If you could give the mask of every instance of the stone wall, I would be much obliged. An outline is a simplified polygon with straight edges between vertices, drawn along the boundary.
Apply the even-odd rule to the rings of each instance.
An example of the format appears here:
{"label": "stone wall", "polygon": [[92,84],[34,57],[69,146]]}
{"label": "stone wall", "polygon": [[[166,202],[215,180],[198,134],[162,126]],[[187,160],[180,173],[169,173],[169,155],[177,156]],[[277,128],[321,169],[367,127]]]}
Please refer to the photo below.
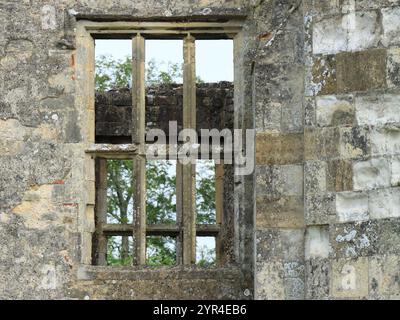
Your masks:
{"label": "stone wall", "polygon": [[264,49],[265,65],[259,61],[260,76],[272,89],[256,103],[256,126],[260,131],[257,137],[257,210],[257,292],[259,298],[354,299],[378,299],[399,298],[399,216],[400,212],[398,183],[399,125],[399,61],[400,3],[396,1],[304,1],[301,9],[290,18],[279,36],[286,39],[285,45],[277,40],[269,49]]}
{"label": "stone wall", "polygon": [[[163,1],[20,0],[5,0],[0,3],[0,298],[183,298],[244,298],[243,287],[255,299],[284,299],[399,298],[400,228],[399,178],[400,174],[399,140],[400,72],[400,2],[396,0],[319,1],[315,0],[219,0]],[[83,244],[90,235],[91,225],[85,225],[81,217],[92,212],[85,212],[85,108],[76,101],[76,83],[80,74],[76,67],[76,20],[192,19],[217,21],[228,18],[246,19],[236,49],[234,124],[236,128],[257,128],[255,176],[236,177],[234,204],[240,219],[238,224],[240,269],[203,273],[192,270],[175,270],[171,273],[145,270],[104,270],[82,265],[82,257],[87,249]],[[244,248],[255,243],[255,253]]]}
{"label": "stone wall", "polygon": [[[132,96],[129,89],[110,91],[96,93],[96,131],[97,141],[105,141],[106,137],[118,137],[127,139],[131,136],[132,124]],[[206,129],[216,129],[221,130],[225,128],[233,129],[233,99],[234,91],[233,84],[229,82],[222,82],[218,83],[202,83],[197,85],[197,113],[196,117],[197,121],[197,128]],[[168,135],[170,121],[176,121],[178,125],[178,133],[182,128],[183,102],[183,94],[182,85],[171,84],[146,88],[146,126],[148,130],[154,128],[163,130]]]}
{"label": "stone wall", "polygon": [[399,268],[400,240],[399,236],[400,198],[397,170],[399,149],[400,101],[399,89],[400,1],[356,1],[353,8],[349,3],[339,6],[333,3],[322,6],[319,1],[310,2],[304,12],[306,24],[307,63],[305,93],[304,167],[306,242],[305,252],[306,298],[360,298],[379,299],[400,298]]}

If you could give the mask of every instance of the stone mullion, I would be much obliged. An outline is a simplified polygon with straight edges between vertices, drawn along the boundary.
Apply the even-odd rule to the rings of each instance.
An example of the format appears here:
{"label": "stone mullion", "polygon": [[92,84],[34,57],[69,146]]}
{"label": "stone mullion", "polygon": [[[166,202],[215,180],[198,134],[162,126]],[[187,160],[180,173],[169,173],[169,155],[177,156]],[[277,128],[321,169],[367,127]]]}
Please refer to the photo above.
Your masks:
{"label": "stone mullion", "polygon": [[[183,264],[188,265],[196,263],[196,224],[195,191],[196,191],[195,184],[196,167],[195,164],[190,163],[182,165],[182,187],[183,235]],[[195,38],[188,34],[184,40],[184,46],[183,50],[184,60],[183,91],[183,127],[186,129],[195,129],[196,125],[196,81],[195,58]]]}
{"label": "stone mullion", "polygon": [[133,126],[132,135],[132,142],[138,146],[138,154],[134,158],[134,171],[135,195],[135,223],[134,240],[136,252],[135,261],[137,265],[144,265],[146,261],[146,173],[145,138],[145,39],[138,33],[132,40],[132,122]]}

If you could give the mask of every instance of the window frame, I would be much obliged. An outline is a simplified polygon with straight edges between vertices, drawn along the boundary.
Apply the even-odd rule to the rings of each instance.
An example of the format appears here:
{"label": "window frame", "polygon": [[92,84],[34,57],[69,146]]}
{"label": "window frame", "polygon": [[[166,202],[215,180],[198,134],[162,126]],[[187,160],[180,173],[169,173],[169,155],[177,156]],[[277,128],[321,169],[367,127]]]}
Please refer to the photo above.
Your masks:
{"label": "window frame", "polygon": [[[104,239],[105,235],[111,235],[122,232],[130,235],[134,232],[136,243],[136,265],[142,266],[146,264],[146,235],[172,235],[177,236],[177,243],[183,244],[181,249],[177,244],[177,264],[191,265],[196,263],[196,236],[211,236],[216,237],[216,253],[219,261],[226,261],[221,255],[222,248],[221,233],[222,205],[222,194],[223,184],[222,180],[217,178],[223,176],[223,163],[216,166],[216,190],[216,220],[216,225],[196,225],[195,177],[196,165],[185,165],[177,163],[177,180],[183,181],[177,185],[177,204],[183,203],[177,206],[177,226],[147,225],[145,212],[146,174],[145,168],[146,162],[145,123],[145,85],[144,81],[145,55],[145,39],[183,39],[184,55],[184,65],[183,94],[184,98],[183,119],[184,128],[196,128],[196,83],[195,60],[195,40],[212,39],[234,39],[242,28],[242,21],[233,21],[213,23],[207,22],[178,23],[174,22],[98,22],[85,21],[79,27],[85,29],[79,34],[87,55],[85,61],[86,70],[79,79],[86,87],[81,89],[94,94],[94,39],[122,39],[131,38],[133,51],[132,60],[132,92],[133,110],[133,122],[136,129],[132,134],[132,144],[111,145],[95,143],[94,113],[94,96],[88,98],[88,123],[86,154],[87,162],[91,168],[87,171],[94,171],[94,160],[99,159],[104,162],[108,159],[134,159],[135,167],[134,171],[136,184],[136,206],[137,218],[133,226],[122,225],[96,224],[88,231],[96,234]],[[96,220],[96,204],[100,203],[96,196],[90,197],[95,201],[87,201],[87,208],[92,220]],[[95,192],[96,173],[92,172],[93,179],[89,181],[91,193]],[[181,220],[183,224],[183,239],[178,241]],[[98,265],[106,265],[105,258],[96,259]],[[84,239],[87,243],[89,237],[86,230]],[[86,256],[83,260],[86,265],[90,259]],[[178,188],[181,188],[187,192],[179,192]],[[182,194],[182,199],[178,199],[178,194]]]}

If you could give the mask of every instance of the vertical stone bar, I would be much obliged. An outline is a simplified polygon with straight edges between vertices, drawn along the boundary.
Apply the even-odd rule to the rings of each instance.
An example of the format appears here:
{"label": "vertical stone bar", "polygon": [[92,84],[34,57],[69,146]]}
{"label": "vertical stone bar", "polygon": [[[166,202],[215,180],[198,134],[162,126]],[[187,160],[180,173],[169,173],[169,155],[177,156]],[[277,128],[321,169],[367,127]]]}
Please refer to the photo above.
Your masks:
{"label": "vertical stone bar", "polygon": [[[183,263],[186,265],[194,264],[196,261],[196,229],[195,186],[195,180],[196,168],[195,164],[183,165],[182,171],[183,187],[183,206]],[[183,87],[183,126],[185,129],[196,128],[196,81],[195,58],[195,38],[189,34],[184,40],[184,64]]]}
{"label": "vertical stone bar", "polygon": [[183,187],[182,173],[183,169],[181,164],[177,161],[176,170],[176,209],[177,215],[176,222],[180,229],[180,232],[176,240],[176,249],[177,265],[181,265],[183,261],[183,235],[182,231],[183,227],[182,222],[183,224],[183,210],[182,205],[183,205],[182,201]]}
{"label": "vertical stone bar", "polygon": [[107,160],[99,158],[95,160],[97,164],[96,179],[96,216],[95,247],[94,252],[96,253],[95,260],[96,264],[103,266],[107,264],[106,258],[107,254],[107,239],[102,230],[103,225],[107,223]]}
{"label": "vertical stone bar", "polygon": [[[224,166],[222,162],[219,164],[215,164],[215,193],[216,197],[215,200],[216,220],[216,224],[221,228],[223,221],[223,206],[224,184]],[[222,240],[223,235],[221,231],[220,231],[216,239],[216,253],[217,263],[221,262],[222,258],[223,247],[223,238]]]}
{"label": "vertical stone bar", "polygon": [[143,266],[146,262],[146,175],[145,139],[145,39],[139,34],[133,38],[132,45],[132,117],[133,115],[132,123],[134,127],[132,130],[132,142],[138,145],[138,154],[135,158],[134,162],[135,196],[135,234],[134,234],[136,249],[136,264]]}

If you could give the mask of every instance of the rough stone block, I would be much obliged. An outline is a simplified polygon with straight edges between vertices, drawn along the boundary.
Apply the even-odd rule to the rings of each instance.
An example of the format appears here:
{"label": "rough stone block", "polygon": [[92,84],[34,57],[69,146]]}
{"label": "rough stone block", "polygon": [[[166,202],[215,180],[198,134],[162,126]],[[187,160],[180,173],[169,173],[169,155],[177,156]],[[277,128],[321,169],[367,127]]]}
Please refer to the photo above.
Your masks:
{"label": "rough stone block", "polygon": [[340,158],[345,159],[362,159],[367,157],[370,152],[369,131],[367,128],[359,127],[339,127],[340,137],[340,144],[339,146]]}
{"label": "rough stone block", "polygon": [[307,127],[312,127],[316,126],[316,112],[315,99],[311,97],[307,97],[306,99],[305,97],[304,108],[304,125]]}
{"label": "rough stone block", "polygon": [[360,91],[364,91],[386,87],[386,72],[387,64],[386,59],[387,57],[386,50],[380,49],[376,49],[372,50],[352,53],[341,53],[336,56],[337,76],[337,91],[345,93]]}
{"label": "rough stone block", "polygon": [[324,19],[314,24],[313,33],[313,54],[333,54],[345,51],[358,51],[373,47],[378,44],[380,33],[377,14],[378,13],[370,11],[372,12],[367,12],[352,14],[346,14],[340,17],[336,17]]}
{"label": "rough stone block", "polygon": [[392,87],[396,87],[400,86],[400,49],[398,48],[394,49],[388,50],[388,59],[387,66],[388,72],[387,70],[388,76],[387,74],[388,80],[388,86],[392,88]]}
{"label": "rough stone block", "polygon": [[330,126],[353,125],[355,118],[355,112],[353,102],[353,97],[346,97],[341,99],[335,96],[321,96],[316,98],[316,121],[317,125],[321,127]]}
{"label": "rough stone block", "polygon": [[384,8],[381,10],[382,16],[383,33],[382,40],[383,45],[386,46],[395,45],[400,43],[399,35],[400,31],[400,7],[395,8],[391,7],[388,8]]}
{"label": "rough stone block", "polygon": [[307,83],[307,90],[309,94],[314,95],[328,95],[333,94],[337,92],[336,62],[336,56],[332,55],[327,55],[329,56],[316,57],[314,61],[311,69],[311,73],[309,83]]}
{"label": "rough stone block", "polygon": [[331,293],[334,298],[365,298],[368,294],[368,258],[360,258],[356,260],[342,259],[334,260],[332,264]]}
{"label": "rough stone block", "polygon": [[384,219],[378,220],[374,220],[376,226],[377,232],[376,247],[375,254],[385,255],[392,254],[400,255],[400,219],[396,217],[397,218]]}
{"label": "rough stone block", "polygon": [[339,155],[339,149],[340,133],[339,128],[329,127],[324,127],[326,128],[305,129],[304,134],[304,156],[306,160],[328,160],[337,158]]}
{"label": "rough stone block", "polygon": [[387,124],[398,123],[400,122],[400,113],[398,112],[398,108],[400,101],[400,95],[394,94],[384,94],[386,95],[381,95],[361,96],[356,98],[356,115],[357,121],[359,125],[380,126]]}
{"label": "rough stone block", "polygon": [[303,134],[289,134],[267,133],[258,133],[256,137],[256,163],[260,165],[265,164],[274,164],[278,165],[301,163],[303,159],[304,149]]}
{"label": "rough stone block", "polygon": [[287,229],[271,228],[260,231],[257,231],[256,236],[257,261],[279,260],[287,262],[296,261],[302,261],[304,258],[304,229]]}
{"label": "rough stone block", "polygon": [[306,229],[306,235],[305,256],[306,260],[312,259],[323,258],[321,259],[328,258],[331,251],[331,248],[329,238],[329,226],[311,226]]}
{"label": "rough stone block", "polygon": [[306,161],[304,165],[304,180],[305,192],[308,196],[318,194],[325,193],[327,189],[326,183],[327,181],[327,172],[326,174],[327,167],[326,162],[320,161]]}
{"label": "rough stone block", "polygon": [[306,299],[327,299],[329,296],[330,270],[330,264],[328,259],[312,259],[306,261],[306,279],[307,284],[306,289]]}
{"label": "rough stone block", "polygon": [[256,295],[257,299],[264,300],[280,300],[285,299],[284,272],[282,262],[276,261],[271,261],[269,262],[263,262],[257,263],[256,272],[255,287]]}
{"label": "rough stone block", "polygon": [[[374,11],[364,12],[354,12],[354,8],[349,8],[349,2],[347,8],[350,12],[342,16],[342,25],[344,29],[348,30],[348,36],[347,51],[359,51],[375,47],[379,44],[381,29],[380,27],[378,13]],[[347,11],[344,4],[342,8],[344,13]]]}
{"label": "rough stone block", "polygon": [[288,300],[300,300],[304,299],[305,293],[305,287],[304,278],[285,278],[284,280],[285,292],[285,298]]}
{"label": "rough stone block", "polygon": [[[296,90],[292,89],[295,93],[289,102],[283,103],[282,108],[281,131],[287,133],[298,133],[303,131],[304,116],[303,107],[303,95],[298,93],[302,92],[303,88],[299,88]],[[292,88],[296,88],[299,84],[303,85],[303,79],[298,79],[300,80],[294,82],[291,86]]]}
{"label": "rough stone block", "polygon": [[338,258],[346,257],[347,258],[352,257],[350,258],[372,255],[377,249],[377,241],[379,237],[379,231],[376,224],[370,221],[366,221],[364,222],[357,222],[336,224],[330,226],[330,237],[332,249],[332,256]]}
{"label": "rough stone block", "polygon": [[371,219],[384,219],[394,217],[400,217],[400,188],[392,188],[390,189],[375,190],[369,193],[369,210]]}
{"label": "rough stone block", "polygon": [[370,294],[373,299],[394,299],[398,300],[400,297],[399,291],[400,287],[399,278],[400,280],[400,258],[395,255],[388,255],[386,256],[373,256],[369,258],[369,282]]}
{"label": "rough stone block", "polygon": [[362,221],[368,220],[368,195],[364,193],[348,192],[344,192],[336,194],[336,209],[339,222]]}
{"label": "rough stone block", "polygon": [[272,200],[267,196],[263,197],[259,195],[256,200],[256,224],[258,228],[281,227],[292,228],[304,227],[304,210],[303,197],[284,197]]}
{"label": "rough stone block", "polygon": [[282,196],[299,196],[303,195],[303,165],[285,165],[283,166],[257,166],[256,171],[256,185],[257,195],[264,195],[269,196],[272,198],[278,198]]}
{"label": "rough stone block", "polygon": [[354,190],[365,190],[379,188],[389,187],[390,185],[391,174],[388,160],[384,158],[375,158],[368,161],[356,162],[353,167],[354,177]]}
{"label": "rough stone block", "polygon": [[270,130],[280,130],[282,113],[281,111],[282,107],[281,103],[277,102],[267,101],[260,101],[256,103],[255,110],[255,114],[256,128],[259,132]]}
{"label": "rough stone block", "polygon": [[328,192],[336,192],[349,191],[353,190],[353,167],[351,161],[341,160],[335,160],[327,162],[327,177],[326,186]]}
{"label": "rough stone block", "polygon": [[305,200],[305,217],[306,225],[325,224],[330,223],[334,221],[336,217],[335,194],[326,194],[322,195],[318,195],[312,196],[306,195]]}
{"label": "rough stone block", "polygon": [[304,278],[305,273],[305,269],[304,262],[302,261],[292,261],[290,262],[284,262],[284,277],[287,278]]}

